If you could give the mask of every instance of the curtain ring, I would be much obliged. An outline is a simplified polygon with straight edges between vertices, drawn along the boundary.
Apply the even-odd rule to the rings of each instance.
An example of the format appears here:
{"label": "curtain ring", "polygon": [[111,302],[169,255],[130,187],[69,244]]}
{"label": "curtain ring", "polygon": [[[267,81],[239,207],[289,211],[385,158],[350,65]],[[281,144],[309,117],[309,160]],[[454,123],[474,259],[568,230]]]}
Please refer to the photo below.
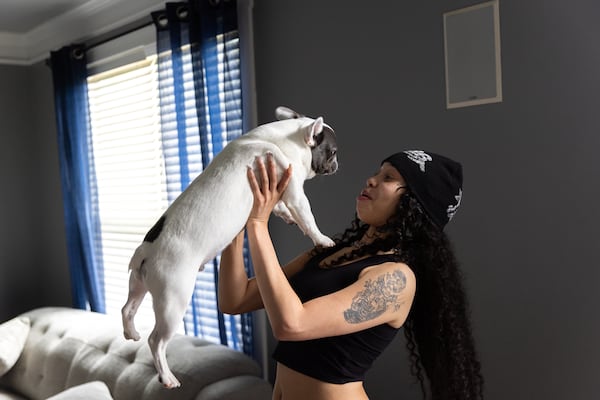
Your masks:
{"label": "curtain ring", "polygon": [[71,54],[72,58],[76,60],[82,60],[84,57],[84,50],[81,48],[79,47],[72,49]]}
{"label": "curtain ring", "polygon": [[189,13],[188,9],[186,5],[181,5],[176,8],[176,14],[179,19],[184,20],[188,18]]}
{"label": "curtain ring", "polygon": [[180,5],[175,11],[175,13],[179,19],[186,19],[190,13],[185,5]]}
{"label": "curtain ring", "polygon": [[166,14],[164,13],[162,13],[156,17],[156,21],[159,26],[163,28],[167,27],[168,25],[168,19]]}

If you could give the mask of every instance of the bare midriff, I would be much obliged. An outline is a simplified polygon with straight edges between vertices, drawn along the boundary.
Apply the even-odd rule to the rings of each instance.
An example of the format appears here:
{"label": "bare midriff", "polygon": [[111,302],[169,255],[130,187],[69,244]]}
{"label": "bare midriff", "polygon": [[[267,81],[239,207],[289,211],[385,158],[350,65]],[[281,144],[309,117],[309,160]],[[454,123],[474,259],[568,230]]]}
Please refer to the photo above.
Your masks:
{"label": "bare midriff", "polygon": [[273,400],[369,400],[361,381],[342,384],[336,384],[324,382],[295,371],[279,363],[278,362],[276,379],[273,394]]}

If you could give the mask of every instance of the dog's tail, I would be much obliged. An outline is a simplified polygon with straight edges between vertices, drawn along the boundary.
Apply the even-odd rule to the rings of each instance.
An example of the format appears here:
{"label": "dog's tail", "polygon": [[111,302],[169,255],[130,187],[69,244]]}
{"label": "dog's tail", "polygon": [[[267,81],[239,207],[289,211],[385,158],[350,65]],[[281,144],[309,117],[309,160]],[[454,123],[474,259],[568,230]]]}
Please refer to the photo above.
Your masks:
{"label": "dog's tail", "polygon": [[131,270],[135,272],[139,271],[144,261],[146,253],[145,251],[147,244],[147,242],[143,242],[140,246],[137,247],[129,263],[129,270]]}

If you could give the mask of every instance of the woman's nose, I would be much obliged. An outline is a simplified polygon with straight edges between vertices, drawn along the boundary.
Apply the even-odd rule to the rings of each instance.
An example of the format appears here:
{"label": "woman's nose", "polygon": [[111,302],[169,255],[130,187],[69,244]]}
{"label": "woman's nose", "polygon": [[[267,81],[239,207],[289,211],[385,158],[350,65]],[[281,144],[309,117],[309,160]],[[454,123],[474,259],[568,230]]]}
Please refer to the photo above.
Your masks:
{"label": "woman's nose", "polygon": [[366,183],[368,187],[372,187],[375,186],[376,182],[375,178],[372,176],[367,179]]}

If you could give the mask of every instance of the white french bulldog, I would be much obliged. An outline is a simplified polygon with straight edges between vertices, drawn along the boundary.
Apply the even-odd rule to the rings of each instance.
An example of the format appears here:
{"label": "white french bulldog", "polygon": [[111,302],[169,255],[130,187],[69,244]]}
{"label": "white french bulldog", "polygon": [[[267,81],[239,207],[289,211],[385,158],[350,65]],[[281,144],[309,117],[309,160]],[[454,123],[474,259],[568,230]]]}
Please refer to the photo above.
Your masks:
{"label": "white french bulldog", "polygon": [[138,341],[141,337],[134,327],[134,316],[146,293],[151,292],[156,323],[148,339],[160,381],[167,389],[181,386],[168,367],[165,351],[168,343],[182,320],[191,297],[198,271],[228,245],[244,227],[252,207],[253,198],[246,171],[248,166],[254,166],[256,158],[271,153],[276,163],[279,176],[292,163],[292,176],[288,186],[274,212],[288,223],[296,223],[303,232],[310,237],[315,245],[332,246],[334,241],[321,233],[317,226],[308,200],[303,190],[303,182],[318,174],[334,174],[338,168],[336,139],[333,129],[323,122],[323,118],[311,119],[284,107],[278,107],[276,113],[277,121],[259,126],[231,142],[214,158],[208,166],[172,204],[146,235],[143,242],[136,250],[129,264],[130,274],[128,299],[122,310],[124,337]]}

